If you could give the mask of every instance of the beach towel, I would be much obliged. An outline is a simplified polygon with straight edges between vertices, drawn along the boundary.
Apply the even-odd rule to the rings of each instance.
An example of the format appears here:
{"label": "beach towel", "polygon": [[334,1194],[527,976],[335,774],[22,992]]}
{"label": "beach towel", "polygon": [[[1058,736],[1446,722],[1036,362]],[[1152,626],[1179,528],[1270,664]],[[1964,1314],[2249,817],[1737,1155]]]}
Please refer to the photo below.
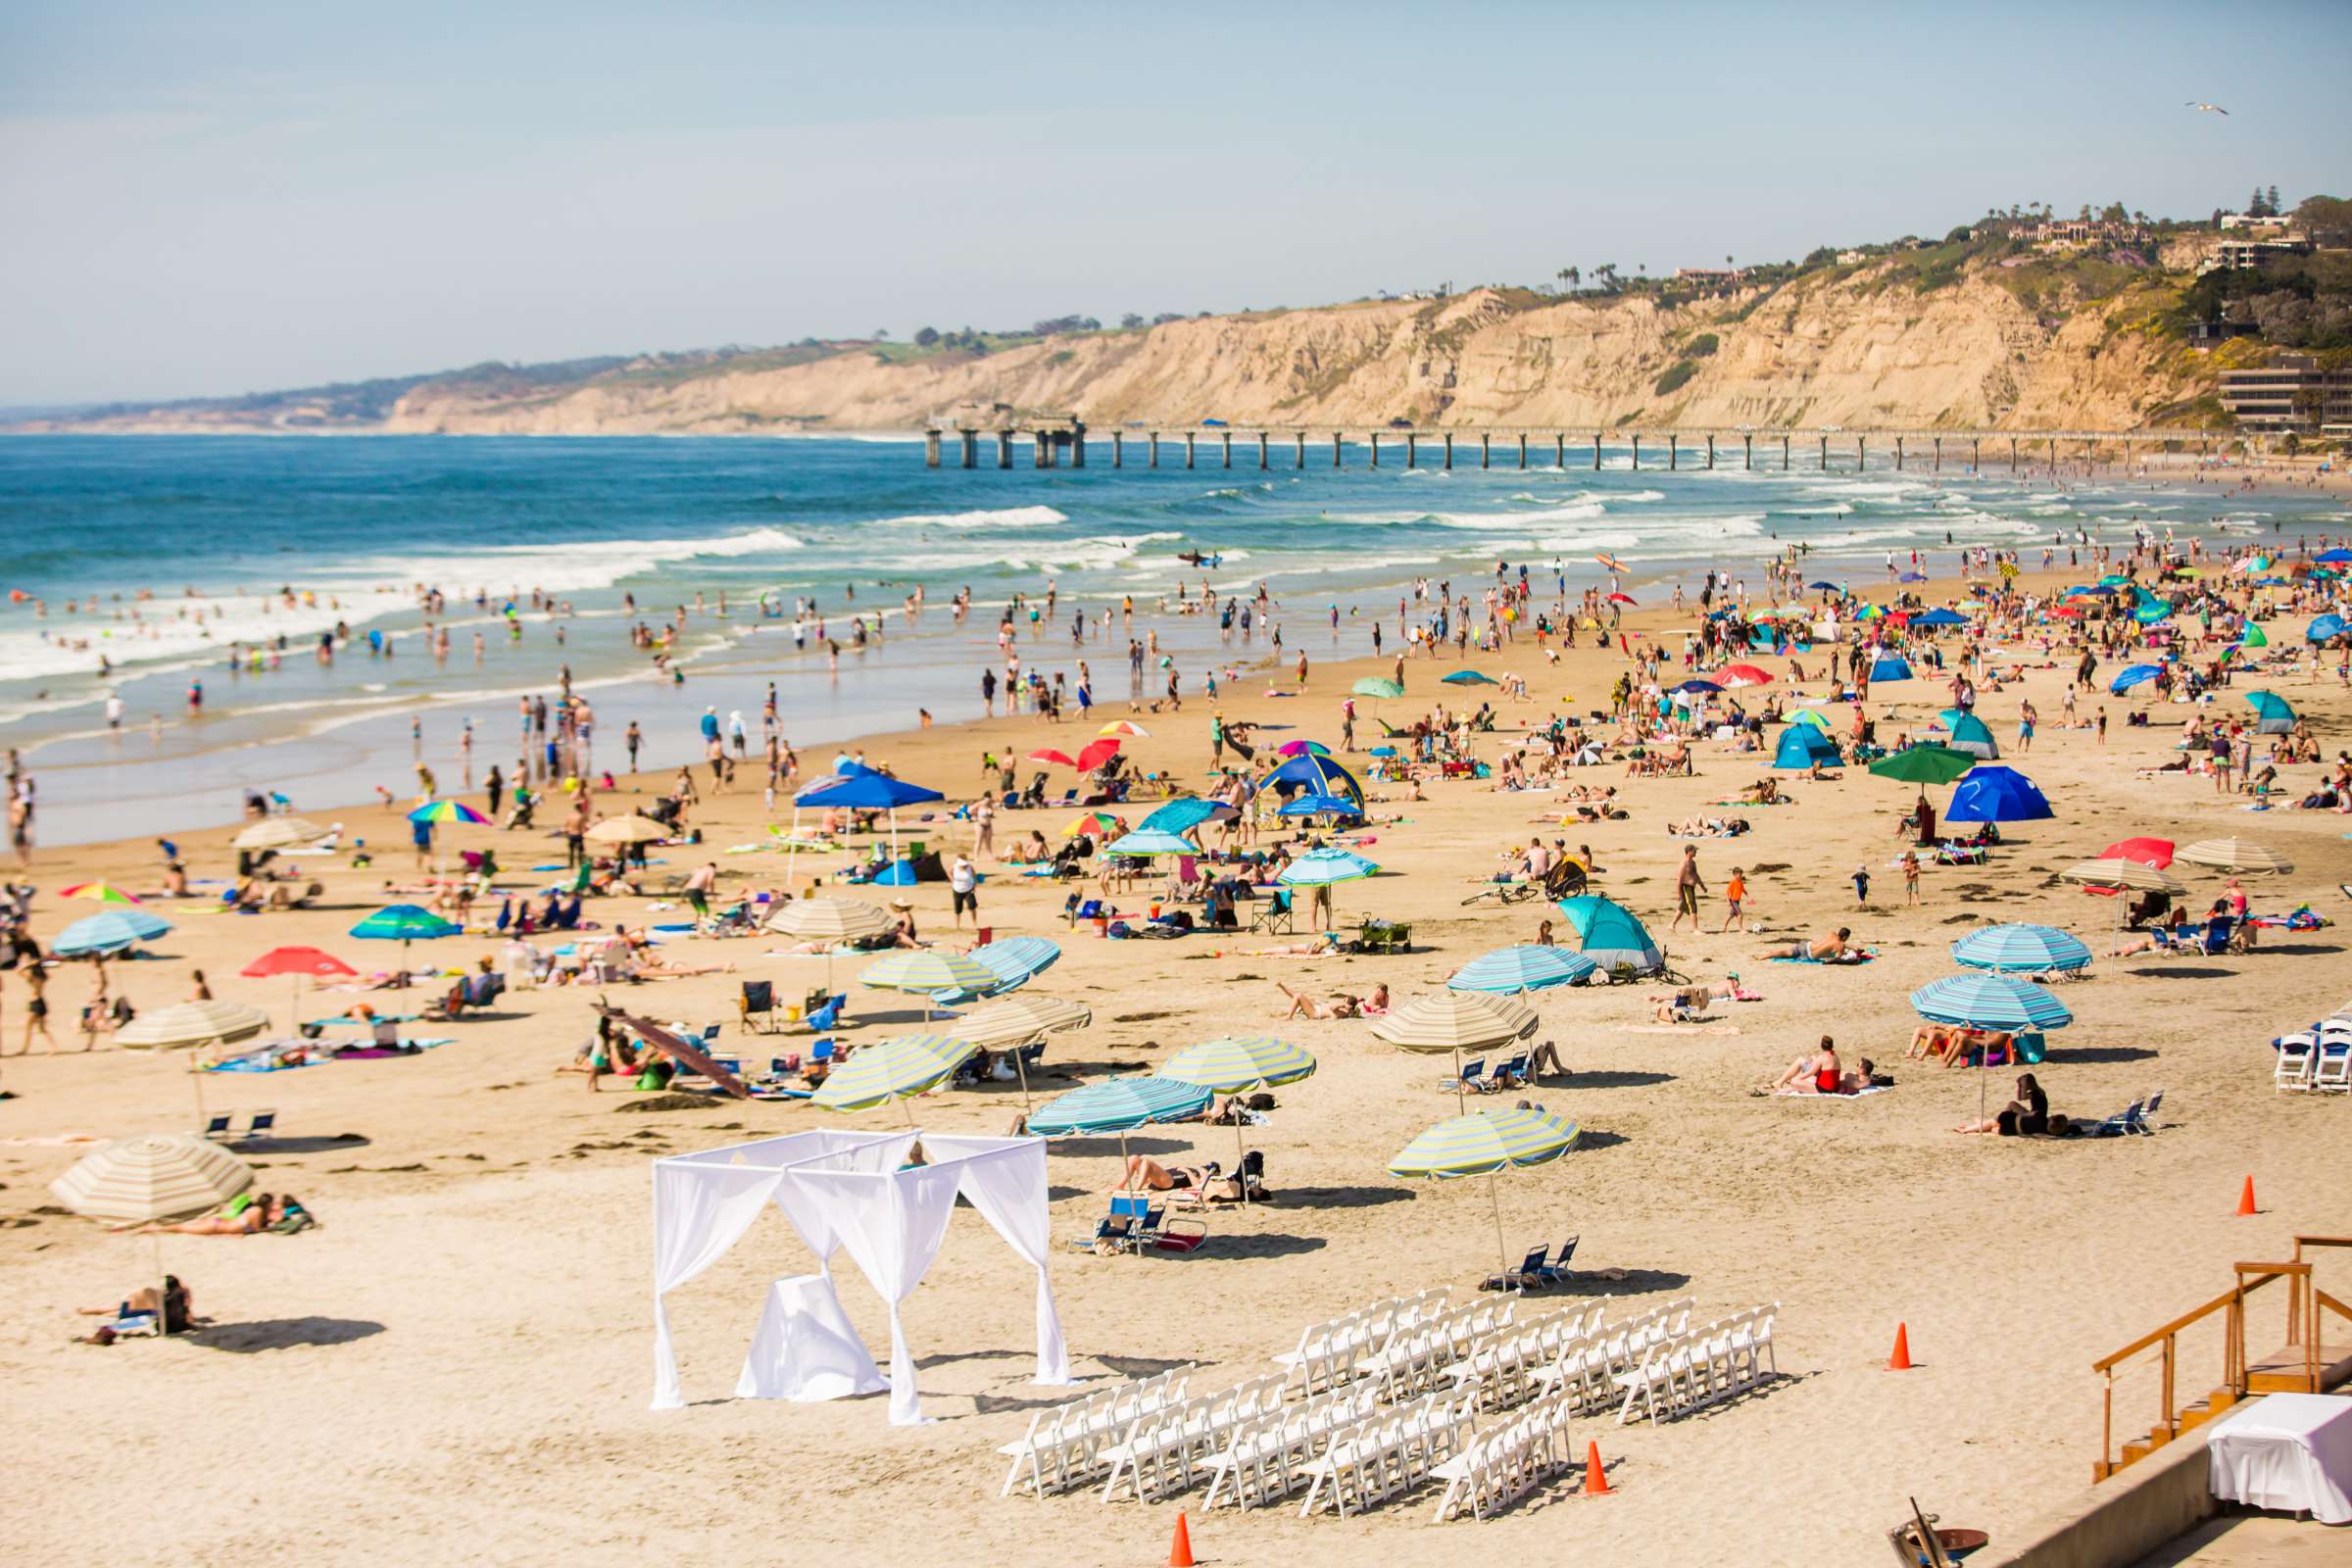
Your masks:
{"label": "beach towel", "polygon": [[1843,1093],[1828,1095],[1788,1090],[1779,1091],[1769,1098],[1833,1102],[1849,1101],[1880,1093],[1888,1092],[1891,1086],[1874,1084],[1850,1094]]}
{"label": "beach towel", "polygon": [[1696,1024],[1622,1024],[1617,1027],[1622,1032],[1652,1034],[1735,1036],[1741,1033],[1740,1026],[1725,1024],[1700,1025]]}
{"label": "beach towel", "polygon": [[1845,956],[1833,960],[1810,956],[1781,956],[1768,958],[1763,961],[1785,962],[1815,965],[1832,964],[1836,966],[1847,966],[1870,961],[1877,956],[1875,950],[1860,950]]}

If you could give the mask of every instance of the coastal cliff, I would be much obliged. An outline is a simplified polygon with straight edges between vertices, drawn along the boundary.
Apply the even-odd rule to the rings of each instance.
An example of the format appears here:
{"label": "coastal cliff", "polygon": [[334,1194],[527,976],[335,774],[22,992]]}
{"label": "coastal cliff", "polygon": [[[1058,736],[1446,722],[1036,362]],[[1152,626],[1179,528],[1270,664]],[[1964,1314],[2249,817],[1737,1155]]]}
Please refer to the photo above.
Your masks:
{"label": "coastal cliff", "polygon": [[1422,425],[2127,428],[2223,422],[2213,393],[2216,372],[2254,345],[2211,356],[2189,350],[2179,333],[2181,273],[2057,256],[1936,266],[1931,251],[1808,271],[1779,283],[1681,299],[1654,292],[1565,296],[1485,287],[1444,299],[1379,301],[1170,320],[1154,326],[932,346],[867,342],[806,344],[793,349],[581,363],[569,375],[492,367],[389,385],[374,407],[323,413],[318,395],[107,411],[42,427],[97,429],[335,429],[413,433],[819,433],[914,429],[967,411],[1071,414],[1102,429],[1128,421],[1364,427],[1403,418]]}

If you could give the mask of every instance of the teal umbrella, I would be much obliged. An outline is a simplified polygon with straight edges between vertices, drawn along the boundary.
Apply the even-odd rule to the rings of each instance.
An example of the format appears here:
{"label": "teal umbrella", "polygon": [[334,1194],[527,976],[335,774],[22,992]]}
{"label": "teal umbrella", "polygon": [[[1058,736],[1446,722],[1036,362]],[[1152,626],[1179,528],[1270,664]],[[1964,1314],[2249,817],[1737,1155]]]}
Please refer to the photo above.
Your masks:
{"label": "teal umbrella", "polygon": [[1315,900],[1323,906],[1327,915],[1331,912],[1330,895],[1323,890],[1339,883],[1369,877],[1380,869],[1373,861],[1335,847],[1313,849],[1295,859],[1277,874],[1276,880],[1284,885],[1316,889]]}
{"label": "teal umbrella", "polygon": [[1463,685],[1494,685],[1498,683],[1481,671],[1469,667],[1452,672],[1441,677],[1442,681],[1448,684]]}
{"label": "teal umbrella", "polygon": [[1446,983],[1449,990],[1513,994],[1575,983],[1595,972],[1598,963],[1587,956],[1556,947],[1523,945],[1499,949],[1478,956],[1462,966]]}
{"label": "teal umbrella", "polygon": [[1205,853],[1200,846],[1179,833],[1147,827],[1138,829],[1103,847],[1103,854],[1119,856],[1148,857],[1170,855],[1201,855]]}
{"label": "teal umbrella", "polygon": [[463,927],[414,904],[385,906],[367,916],[352,928],[349,934],[356,938],[377,940],[397,940],[403,945],[402,971],[405,985],[408,944],[414,940],[428,940],[462,933]]}
{"label": "teal umbrella", "polygon": [[171,923],[150,912],[136,908],[111,908],[70,924],[52,944],[52,952],[59,956],[69,957],[119,953],[165,934],[172,929]]}
{"label": "teal umbrella", "polygon": [[1144,1126],[1196,1119],[1207,1110],[1215,1095],[1204,1085],[1151,1075],[1140,1075],[1098,1082],[1063,1094],[1037,1110],[1026,1120],[1029,1133],[1043,1137],[1118,1134],[1124,1167],[1126,1156],[1125,1133]]}
{"label": "teal umbrella", "polygon": [[1377,700],[1390,700],[1404,697],[1404,688],[1397,681],[1385,677],[1365,677],[1356,681],[1351,688],[1353,694]]}

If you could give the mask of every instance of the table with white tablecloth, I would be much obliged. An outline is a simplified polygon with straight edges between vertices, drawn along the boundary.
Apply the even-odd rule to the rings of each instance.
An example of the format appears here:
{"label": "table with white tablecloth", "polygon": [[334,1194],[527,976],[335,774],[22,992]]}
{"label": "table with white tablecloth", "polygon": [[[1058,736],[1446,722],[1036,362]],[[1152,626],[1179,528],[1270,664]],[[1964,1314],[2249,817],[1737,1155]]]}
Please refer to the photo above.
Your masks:
{"label": "table with white tablecloth", "polygon": [[2352,1397],[2290,1393],[2274,1394],[2230,1411],[2209,1429],[2209,1484],[2213,1497],[2262,1508],[2307,1512],[2322,1523],[2352,1524]]}

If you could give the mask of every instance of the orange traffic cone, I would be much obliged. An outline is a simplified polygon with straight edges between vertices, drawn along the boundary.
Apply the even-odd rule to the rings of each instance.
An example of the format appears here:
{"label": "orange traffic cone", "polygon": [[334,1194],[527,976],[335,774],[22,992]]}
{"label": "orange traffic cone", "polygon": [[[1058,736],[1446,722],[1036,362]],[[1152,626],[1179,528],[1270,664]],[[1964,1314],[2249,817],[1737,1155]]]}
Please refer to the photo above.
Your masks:
{"label": "orange traffic cone", "polygon": [[1169,1568],[1194,1568],[1195,1560],[1190,1544],[1188,1521],[1185,1512],[1180,1512],[1173,1536],[1169,1560]]}
{"label": "orange traffic cone", "polygon": [[1896,1371],[1911,1369],[1912,1365],[1907,1341],[1907,1323],[1898,1323],[1898,1329],[1891,1355],[1886,1364],[1886,1369]]}
{"label": "orange traffic cone", "polygon": [[2257,1213],[2255,1193],[2253,1180],[2250,1175],[2245,1178],[2236,1211],[2237,1216],[2251,1216]]}
{"label": "orange traffic cone", "polygon": [[1589,1443],[1584,1491],[1587,1495],[1608,1495],[1612,1490],[1607,1481],[1604,1468],[1597,1449],[1597,1443]]}

